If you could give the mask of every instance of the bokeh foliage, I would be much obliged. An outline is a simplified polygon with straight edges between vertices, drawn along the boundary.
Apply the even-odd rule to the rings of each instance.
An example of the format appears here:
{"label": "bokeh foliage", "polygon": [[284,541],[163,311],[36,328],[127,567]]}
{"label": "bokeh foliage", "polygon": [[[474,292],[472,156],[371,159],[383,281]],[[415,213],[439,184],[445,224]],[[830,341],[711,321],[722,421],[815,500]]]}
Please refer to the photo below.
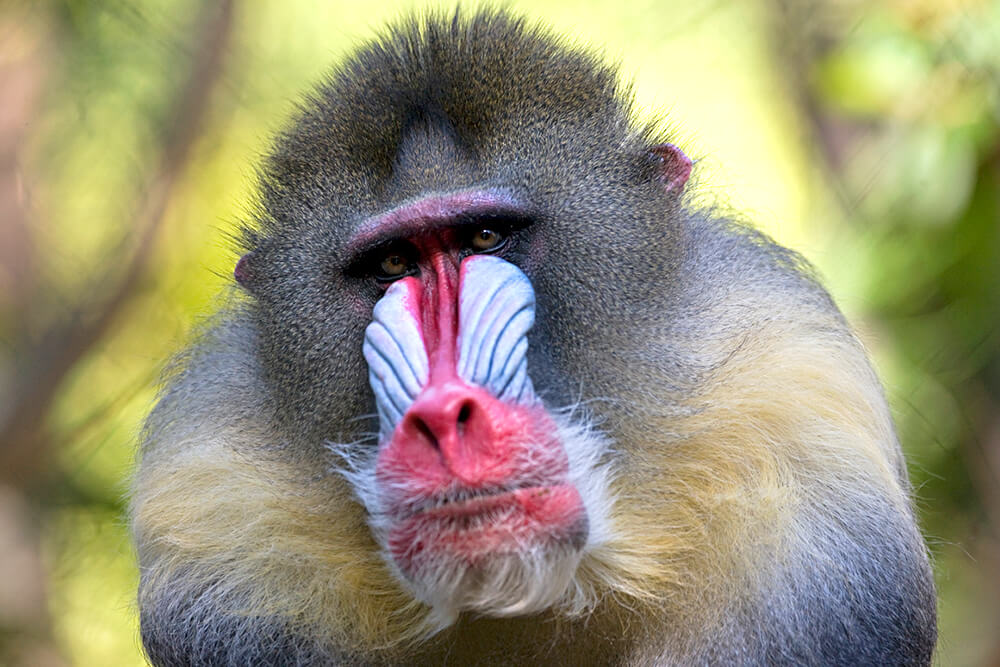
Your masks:
{"label": "bokeh foliage", "polygon": [[[697,160],[693,199],[733,207],[813,260],[872,351],[885,379],[908,456],[923,523],[935,554],[941,598],[941,665],[983,665],[1000,659],[995,629],[1000,621],[1000,243],[1000,0],[785,0],[604,3],[554,0],[511,4],[620,60],[646,115],[667,114],[684,149]],[[40,471],[0,480],[0,581],[16,581],[35,567],[45,587],[39,632],[25,631],[15,586],[0,584],[0,662],[142,665],[132,596],[137,576],[125,525],[125,497],[134,444],[163,363],[226,295],[235,258],[228,237],[252,200],[256,165],[300,97],[337,59],[413,3],[292,2],[236,4],[221,74],[214,82],[193,145],[185,156],[142,274],[129,284],[129,299],[106,331],[61,380],[37,432]],[[4,115],[0,109],[0,149],[15,157],[12,170],[0,170],[0,362],[0,419],[34,370],[32,351],[63,316],[112,288],[140,241],[141,204],[176,136],[177,100],[199,62],[197,41],[205,5],[193,0],[52,0],[8,3],[0,9],[0,99],[35,100],[10,149],[3,141]],[[6,192],[28,221],[16,234]]]}

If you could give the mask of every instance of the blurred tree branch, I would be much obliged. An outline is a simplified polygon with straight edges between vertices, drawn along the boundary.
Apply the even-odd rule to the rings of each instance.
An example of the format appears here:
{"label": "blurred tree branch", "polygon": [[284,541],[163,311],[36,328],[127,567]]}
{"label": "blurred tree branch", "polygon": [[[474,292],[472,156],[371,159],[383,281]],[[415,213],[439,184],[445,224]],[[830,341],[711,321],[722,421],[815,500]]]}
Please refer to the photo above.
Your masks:
{"label": "blurred tree branch", "polygon": [[0,318],[11,359],[0,362],[0,569],[7,583],[0,583],[0,664],[61,665],[62,660],[51,638],[39,534],[40,506],[33,493],[40,483],[53,479],[55,443],[46,425],[54,402],[74,368],[107,335],[135,293],[148,264],[169,203],[197,139],[221,74],[233,25],[234,1],[205,2],[195,30],[189,73],[168,114],[158,159],[151,162],[151,174],[137,199],[123,248],[133,248],[128,256],[110,258],[102,275],[93,276],[79,303],[44,324],[39,334],[32,325],[45,288],[36,270],[36,248],[28,206],[21,154],[47,83],[52,39],[40,21],[25,22],[14,16],[9,26],[0,17],[0,28],[6,36],[0,59]]}
{"label": "blurred tree branch", "polygon": [[[159,165],[137,204],[133,223],[134,249],[130,258],[107,262],[108,273],[91,280],[92,288],[83,292],[94,295],[93,300],[79,304],[37,338],[17,328],[16,317],[8,319],[14,323],[13,346],[17,353],[6,394],[11,400],[0,415],[0,479],[20,484],[37,474],[45,447],[44,420],[53,399],[70,371],[105,334],[135,290],[138,280],[144,273],[169,200],[187,159],[207,110],[212,89],[219,77],[231,27],[233,3],[229,0],[207,4],[189,77],[170,114]],[[16,196],[18,170],[4,168],[0,175],[0,193],[9,196],[0,201],[0,210],[5,211],[4,226],[12,238],[27,238],[28,220]],[[0,166],[17,165],[18,132],[27,124],[23,119],[7,134],[2,132],[7,125],[0,126]],[[19,94],[17,87],[4,85],[0,108],[19,110],[30,116],[30,107],[16,99],[5,99]],[[32,301],[27,278],[21,277],[15,287],[22,290],[15,303],[27,305]],[[23,241],[24,248],[12,252],[20,257],[30,257],[30,241]],[[9,271],[13,276],[26,276],[26,270]]]}
{"label": "blurred tree branch", "polygon": [[[803,146],[819,163],[822,185],[837,194],[839,213],[863,242],[855,247],[869,321],[890,344],[892,361],[900,367],[893,390],[901,438],[909,452],[924,527],[935,539],[939,563],[951,556],[977,580],[970,587],[991,593],[965,589],[961,606],[980,605],[973,615],[985,630],[1000,620],[1000,400],[1000,98],[996,95],[1000,66],[995,38],[1000,5],[982,0],[868,3],[856,0],[767,0],[776,65],[804,128]],[[1000,642],[992,635],[982,638],[993,646],[968,648],[961,659],[1000,666]],[[939,564],[941,590],[952,584],[946,564]]]}

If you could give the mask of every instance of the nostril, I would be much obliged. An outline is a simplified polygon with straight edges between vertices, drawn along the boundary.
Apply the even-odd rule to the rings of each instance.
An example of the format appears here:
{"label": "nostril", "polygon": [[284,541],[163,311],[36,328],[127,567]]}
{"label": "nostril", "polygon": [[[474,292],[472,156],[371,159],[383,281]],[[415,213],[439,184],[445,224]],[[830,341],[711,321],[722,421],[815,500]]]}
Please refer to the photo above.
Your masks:
{"label": "nostril", "polygon": [[409,465],[418,466],[425,464],[439,466],[441,472],[465,484],[477,485],[494,473],[505,459],[505,453],[509,448],[505,426],[506,419],[519,414],[479,387],[470,387],[455,381],[427,387],[404,415],[399,430],[393,433],[392,441],[386,444],[385,456],[389,456],[394,446],[403,449]]}
{"label": "nostril", "polygon": [[457,446],[467,447],[466,439],[474,435],[476,443],[488,436],[489,429],[482,423],[483,417],[489,414],[488,408],[483,405],[482,399],[478,397],[470,390],[462,388],[462,390],[427,392],[416,401],[404,415],[402,427],[406,437],[415,444],[419,444],[426,451],[428,447],[444,455]]}
{"label": "nostril", "polygon": [[437,438],[433,432],[423,419],[415,418],[413,423],[418,433],[426,440],[428,444],[436,450],[440,449]]}
{"label": "nostril", "polygon": [[461,407],[456,418],[456,428],[459,438],[464,438],[465,436],[466,425],[472,414],[472,402],[466,401]]}

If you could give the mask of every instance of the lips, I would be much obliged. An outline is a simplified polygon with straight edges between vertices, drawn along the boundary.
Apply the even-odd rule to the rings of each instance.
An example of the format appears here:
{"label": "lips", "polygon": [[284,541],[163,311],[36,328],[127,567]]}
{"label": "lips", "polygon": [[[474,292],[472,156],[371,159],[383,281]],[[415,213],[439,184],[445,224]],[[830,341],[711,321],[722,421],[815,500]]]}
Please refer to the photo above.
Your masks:
{"label": "lips", "polygon": [[553,489],[564,485],[524,484],[475,489],[459,489],[437,495],[418,503],[405,514],[406,518],[419,514],[437,517],[451,517],[471,516],[486,513],[512,503],[517,503],[519,499],[527,494],[542,497],[551,493]]}
{"label": "lips", "polygon": [[572,484],[555,484],[509,489],[498,488],[460,491],[441,495],[423,502],[398,520],[390,533],[388,546],[395,560],[406,570],[431,557],[452,557],[473,564],[492,556],[514,553],[523,553],[525,549],[563,544],[580,548],[586,539],[587,529],[586,514],[578,491]]}

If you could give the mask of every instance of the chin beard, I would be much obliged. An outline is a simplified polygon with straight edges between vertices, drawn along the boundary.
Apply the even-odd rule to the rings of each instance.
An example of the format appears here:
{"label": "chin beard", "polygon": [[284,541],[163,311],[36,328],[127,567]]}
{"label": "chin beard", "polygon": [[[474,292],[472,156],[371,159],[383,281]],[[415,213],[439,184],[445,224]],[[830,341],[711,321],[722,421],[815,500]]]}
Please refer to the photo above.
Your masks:
{"label": "chin beard", "polygon": [[430,607],[428,622],[433,633],[454,624],[461,612],[470,612],[484,616],[501,617],[527,615],[574,601],[576,590],[575,579],[583,551],[578,546],[569,544],[551,544],[543,546],[528,547],[519,552],[491,554],[472,564],[460,558],[436,554],[425,559],[405,576],[394,564],[394,568],[416,598]]}

